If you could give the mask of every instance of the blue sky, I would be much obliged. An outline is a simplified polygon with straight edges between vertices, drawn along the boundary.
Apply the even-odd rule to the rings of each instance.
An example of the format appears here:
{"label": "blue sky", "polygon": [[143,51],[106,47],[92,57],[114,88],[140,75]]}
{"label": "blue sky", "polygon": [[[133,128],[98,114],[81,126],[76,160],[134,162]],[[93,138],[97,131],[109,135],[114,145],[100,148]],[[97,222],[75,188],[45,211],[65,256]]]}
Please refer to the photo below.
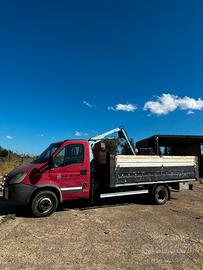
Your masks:
{"label": "blue sky", "polygon": [[203,30],[202,1],[147,0],[131,1],[107,0],[41,1],[3,0],[0,4],[0,89],[1,93],[0,118],[0,145],[16,151],[36,154],[40,152],[51,142],[71,138],[88,138],[96,134],[121,125],[125,126],[130,136],[137,140],[155,134],[203,134]]}

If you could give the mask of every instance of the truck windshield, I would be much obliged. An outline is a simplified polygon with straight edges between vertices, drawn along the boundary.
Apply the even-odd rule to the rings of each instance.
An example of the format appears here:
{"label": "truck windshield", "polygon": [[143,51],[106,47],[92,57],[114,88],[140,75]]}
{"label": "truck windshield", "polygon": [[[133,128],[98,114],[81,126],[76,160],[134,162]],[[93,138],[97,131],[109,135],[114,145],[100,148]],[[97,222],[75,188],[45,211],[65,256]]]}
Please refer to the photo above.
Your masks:
{"label": "truck windshield", "polygon": [[33,161],[33,163],[45,163],[56,151],[61,145],[63,143],[55,143],[53,144],[52,144],[43,152],[38,156],[36,160]]}

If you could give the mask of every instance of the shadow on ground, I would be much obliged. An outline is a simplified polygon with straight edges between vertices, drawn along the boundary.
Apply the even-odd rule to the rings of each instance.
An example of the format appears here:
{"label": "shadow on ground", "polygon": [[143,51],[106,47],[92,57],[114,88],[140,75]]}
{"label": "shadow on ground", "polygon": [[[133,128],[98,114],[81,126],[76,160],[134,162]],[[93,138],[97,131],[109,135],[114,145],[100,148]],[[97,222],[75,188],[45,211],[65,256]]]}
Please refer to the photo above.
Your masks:
{"label": "shadow on ground", "polygon": [[0,217],[4,215],[11,214],[15,214],[16,212],[16,206],[13,204],[9,202],[4,200],[2,196],[0,196]]}
{"label": "shadow on ground", "polygon": [[147,205],[151,204],[150,198],[148,196],[144,195],[140,195],[138,196],[133,196],[119,197],[102,199],[95,203],[93,203],[93,204],[86,200],[78,200],[66,202],[63,205],[63,209],[67,211],[73,209],[82,210],[82,211],[95,208],[103,208],[112,207],[123,206],[131,204],[138,204]]}
{"label": "shadow on ground", "polygon": [[[113,198],[103,199],[98,202],[93,204],[86,200],[80,200],[70,201],[66,202],[59,206],[58,212],[59,211],[67,211],[75,209],[77,210],[86,211],[90,209],[101,208],[113,207],[122,206],[133,204],[148,205],[152,204],[151,200],[150,200],[149,196],[145,195],[141,195],[137,196],[119,197]],[[27,207],[19,206],[16,205],[8,201],[4,200],[4,199],[0,194],[0,218],[3,216],[10,215],[8,214],[13,214],[18,217],[32,217],[31,213]]]}

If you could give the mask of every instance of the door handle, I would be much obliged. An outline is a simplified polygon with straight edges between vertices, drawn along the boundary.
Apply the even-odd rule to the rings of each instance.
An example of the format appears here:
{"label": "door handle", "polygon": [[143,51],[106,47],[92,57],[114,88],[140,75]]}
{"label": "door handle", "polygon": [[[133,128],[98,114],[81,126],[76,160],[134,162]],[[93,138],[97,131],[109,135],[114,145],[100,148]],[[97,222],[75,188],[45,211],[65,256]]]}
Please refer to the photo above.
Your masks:
{"label": "door handle", "polygon": [[84,176],[87,175],[87,170],[83,169],[85,170],[81,170],[80,173],[80,174]]}

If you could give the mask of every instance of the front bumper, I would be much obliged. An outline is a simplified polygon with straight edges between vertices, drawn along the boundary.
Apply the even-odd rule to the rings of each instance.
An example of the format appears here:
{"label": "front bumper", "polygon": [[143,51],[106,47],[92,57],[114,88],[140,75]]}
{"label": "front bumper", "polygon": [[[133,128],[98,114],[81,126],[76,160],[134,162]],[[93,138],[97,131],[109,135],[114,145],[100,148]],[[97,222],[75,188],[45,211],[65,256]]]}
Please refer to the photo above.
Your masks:
{"label": "front bumper", "polygon": [[30,185],[26,185],[21,183],[20,184],[4,185],[3,194],[4,199],[9,200],[17,204],[23,205],[27,205],[28,204],[33,193],[33,192],[38,188]]}

